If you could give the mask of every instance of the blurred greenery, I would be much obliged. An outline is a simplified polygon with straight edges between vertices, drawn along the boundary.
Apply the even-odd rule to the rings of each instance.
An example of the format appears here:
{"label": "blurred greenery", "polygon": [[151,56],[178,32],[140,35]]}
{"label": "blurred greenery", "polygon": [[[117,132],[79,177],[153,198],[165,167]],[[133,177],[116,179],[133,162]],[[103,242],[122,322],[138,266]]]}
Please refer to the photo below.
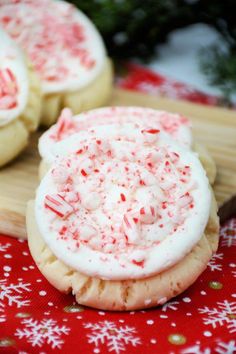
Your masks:
{"label": "blurred greenery", "polygon": [[192,24],[200,22],[208,24],[214,27],[222,36],[226,44],[228,50],[223,52],[220,47],[208,48],[202,56],[201,67],[209,78],[209,82],[221,88],[227,99],[236,89],[236,21],[235,0],[135,0],[71,0],[75,5],[90,17],[101,33],[108,49],[109,54],[115,59],[122,59],[132,57],[138,57],[143,60],[149,60],[156,52],[156,45],[165,42],[169,33],[178,28],[182,28]]}
{"label": "blurred greenery", "polygon": [[232,96],[236,91],[236,53],[232,48],[226,51],[221,49],[216,46],[212,46],[206,51],[202,52],[201,59],[201,68],[206,74],[208,78],[209,83],[220,88],[223,94],[223,100],[222,104],[230,106],[232,101]]}
{"label": "blurred greenery", "polygon": [[192,23],[192,17],[191,10],[188,6],[184,5],[182,0],[164,0],[160,1],[156,0],[91,0],[85,1],[75,0],[71,1],[81,10],[88,15],[100,31],[104,39],[110,55],[116,58],[125,58],[135,56],[145,59],[149,58],[153,55],[157,44],[165,41],[169,32],[175,28],[184,26],[188,23]]}

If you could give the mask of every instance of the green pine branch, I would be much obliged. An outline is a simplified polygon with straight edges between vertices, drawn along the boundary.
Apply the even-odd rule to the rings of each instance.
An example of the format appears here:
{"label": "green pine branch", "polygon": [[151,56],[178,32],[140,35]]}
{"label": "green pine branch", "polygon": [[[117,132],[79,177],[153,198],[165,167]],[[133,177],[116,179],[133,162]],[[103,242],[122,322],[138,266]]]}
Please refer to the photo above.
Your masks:
{"label": "green pine branch", "polygon": [[201,67],[203,71],[207,76],[210,84],[219,87],[224,95],[226,101],[230,101],[232,94],[236,92],[236,29],[235,0],[192,0],[190,1],[184,0],[88,0],[84,1],[80,0],[72,0],[72,2],[91,19],[99,30],[103,37],[110,56],[118,60],[126,58],[135,57],[145,60],[151,59],[154,54],[158,54],[156,51],[157,44],[165,42],[169,33],[178,28],[182,28],[195,23],[202,22],[213,26],[221,35],[228,47],[228,51],[224,51],[220,48],[215,47],[206,50],[201,59]]}

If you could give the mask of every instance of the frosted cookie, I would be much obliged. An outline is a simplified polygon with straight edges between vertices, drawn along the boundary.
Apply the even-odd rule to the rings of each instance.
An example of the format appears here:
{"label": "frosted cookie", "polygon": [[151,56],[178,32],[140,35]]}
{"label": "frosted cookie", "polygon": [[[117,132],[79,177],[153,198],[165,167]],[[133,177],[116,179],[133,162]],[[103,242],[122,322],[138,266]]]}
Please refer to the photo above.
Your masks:
{"label": "frosted cookie", "polygon": [[6,164],[18,155],[25,147],[28,141],[29,133],[33,131],[38,127],[41,109],[41,94],[39,82],[30,65],[26,63],[23,53],[4,31],[0,29],[0,117],[0,167]]}
{"label": "frosted cookie", "polygon": [[38,1],[28,0],[11,1],[0,1],[0,23],[16,42],[24,48],[40,78],[44,97],[42,116],[42,124],[49,126],[55,122],[62,107],[68,106],[76,113],[102,105],[106,102],[110,94],[112,83],[112,68],[111,63],[107,57],[103,41],[97,30],[90,20],[81,12],[72,5],[64,1],[54,0],[44,0]]}
{"label": "frosted cookie", "polygon": [[127,310],[145,308],[162,304],[183,291],[195,281],[205,268],[218,243],[218,222],[215,204],[204,169],[194,153],[176,144],[165,134],[156,129],[151,132],[130,128],[127,122],[117,133],[105,124],[104,128],[110,132],[106,135],[101,133],[102,128],[81,133],[80,145],[75,150],[57,160],[41,182],[36,194],[35,202],[29,203],[27,214],[27,227],[30,251],[40,270],[53,285],[61,291],[74,294],[78,303],[102,309],[117,310]]}
{"label": "frosted cookie", "polygon": [[[63,140],[74,134],[82,131],[91,130],[95,127],[104,127],[104,134],[107,131],[105,126],[114,124],[118,125],[118,129],[126,124],[133,124],[133,129],[138,129],[143,130],[145,135],[150,137],[155,136],[155,130],[159,130],[163,131],[174,139],[178,143],[190,149],[192,147],[199,155],[199,157],[207,173],[210,183],[214,183],[216,172],[215,163],[205,148],[198,144],[193,142],[190,121],[182,115],[140,107],[107,107],[85,112],[79,115],[73,116],[69,109],[64,109],[59,117],[58,122],[42,135],[39,140],[39,150],[42,160],[40,167],[40,176],[42,177],[54,160],[57,153],[57,145]],[[70,145],[69,141],[64,145]],[[129,131],[130,135],[133,133]]]}

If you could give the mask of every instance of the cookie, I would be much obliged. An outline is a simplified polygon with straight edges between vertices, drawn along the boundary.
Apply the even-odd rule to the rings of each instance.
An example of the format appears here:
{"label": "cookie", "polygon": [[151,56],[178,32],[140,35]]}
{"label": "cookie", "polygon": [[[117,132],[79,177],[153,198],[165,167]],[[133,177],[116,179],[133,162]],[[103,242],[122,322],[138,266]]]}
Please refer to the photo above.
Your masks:
{"label": "cookie", "polygon": [[33,70],[31,65],[27,63],[23,53],[4,31],[0,30],[0,35],[1,39],[0,44],[0,167],[1,167],[16,157],[27,145],[29,134],[34,131],[38,127],[41,111],[41,93],[39,80]]}
{"label": "cookie", "polygon": [[111,61],[108,59],[102,38],[93,24],[83,13],[70,4],[64,1],[54,0],[28,1],[24,0],[16,1],[11,0],[0,4],[0,24],[26,52],[41,80],[43,95],[43,107],[41,119],[41,123],[48,126],[55,122],[62,107],[70,107],[76,113],[103,105],[108,100],[111,91],[113,75]]}
{"label": "cookie", "polygon": [[193,151],[195,151],[198,155],[201,162],[207,174],[210,184],[213,185],[215,181],[217,173],[216,165],[212,157],[205,146],[195,141],[194,140],[192,147]]}
{"label": "cookie", "polygon": [[99,129],[92,129],[80,134],[79,146],[75,145],[73,150],[56,160],[41,182],[36,194],[35,202],[29,203],[27,213],[27,229],[31,253],[40,270],[53,285],[61,291],[75,294],[78,303],[102,309],[115,310],[126,310],[146,308],[162,304],[183,291],[194,282],[206,267],[212,253],[216,251],[218,242],[218,221],[214,199],[206,174],[197,157],[193,152],[177,144],[166,133],[156,130],[143,131],[127,122],[119,128],[106,125]]}
{"label": "cookie", "polygon": [[[118,127],[128,123],[139,127],[144,130],[158,129],[168,134],[180,144],[197,152],[205,170],[206,170],[210,183],[213,184],[216,176],[216,165],[206,149],[202,146],[193,141],[190,121],[181,115],[162,111],[138,107],[107,107],[85,112],[74,117],[72,113],[68,108],[62,111],[57,123],[41,136],[39,140],[39,152],[42,159],[39,173],[41,177],[45,174],[49,167],[52,163],[57,153],[56,146],[61,141],[74,134],[88,129],[92,130],[94,128],[118,123]],[[69,141],[65,145],[70,145]]]}
{"label": "cookie", "polygon": [[28,241],[31,254],[40,271],[55,288],[64,293],[73,293],[78,303],[84,305],[100,309],[121,311],[126,310],[133,310],[152,307],[163,304],[173,297],[177,296],[194,283],[199,276],[206,268],[207,264],[213,253],[210,239],[213,239],[214,245],[218,245],[218,220],[216,212],[213,219],[209,219],[208,225],[215,225],[212,234],[204,234],[196,246],[179,263],[167,270],[155,276],[141,280],[130,280],[118,281],[104,280],[97,278],[87,276],[68,266],[53,254],[42,238],[35,221],[34,212],[34,201],[28,203],[27,212]]}

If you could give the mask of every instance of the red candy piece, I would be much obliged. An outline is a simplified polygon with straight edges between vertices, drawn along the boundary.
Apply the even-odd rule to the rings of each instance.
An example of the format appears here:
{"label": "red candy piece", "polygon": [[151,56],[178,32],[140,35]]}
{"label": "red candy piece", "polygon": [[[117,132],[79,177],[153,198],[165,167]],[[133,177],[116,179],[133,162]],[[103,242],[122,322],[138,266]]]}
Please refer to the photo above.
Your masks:
{"label": "red candy piece", "polygon": [[67,202],[65,200],[60,194],[55,194],[53,195],[46,195],[45,200],[45,208],[47,208],[49,209],[57,215],[62,218],[65,218],[69,216],[74,210],[72,206]]}
{"label": "red candy piece", "polygon": [[13,73],[9,68],[5,68],[5,69],[0,70],[0,109],[12,109],[16,107],[17,105],[17,99],[18,89],[16,79]]}
{"label": "red candy piece", "polygon": [[73,116],[71,110],[67,108],[66,108],[64,109],[63,109],[60,116],[56,126],[57,127],[56,131],[55,136],[57,140],[61,140],[63,138],[63,134],[74,127],[74,125],[72,119]]}
{"label": "red candy piece", "polygon": [[156,134],[160,132],[160,130],[156,129],[147,129],[149,130],[144,130],[141,132],[145,132],[151,134]]}
{"label": "red candy piece", "polygon": [[122,201],[125,202],[126,200],[126,198],[124,194],[122,192],[120,195]]}
{"label": "red candy piece", "polygon": [[81,173],[85,178],[87,175],[87,174],[85,170],[83,169],[81,169]]}

